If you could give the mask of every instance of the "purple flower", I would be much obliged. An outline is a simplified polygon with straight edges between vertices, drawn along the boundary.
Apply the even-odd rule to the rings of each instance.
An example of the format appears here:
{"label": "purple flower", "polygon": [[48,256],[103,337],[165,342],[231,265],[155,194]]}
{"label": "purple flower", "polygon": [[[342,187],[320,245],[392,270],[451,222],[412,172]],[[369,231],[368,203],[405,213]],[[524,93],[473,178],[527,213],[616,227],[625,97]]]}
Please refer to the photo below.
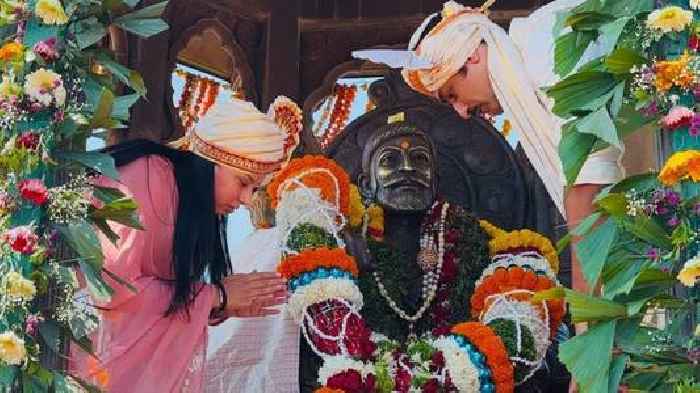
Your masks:
{"label": "purple flower", "polygon": [[680,195],[676,192],[670,190],[666,192],[665,197],[665,201],[668,206],[674,207],[679,205],[681,200],[681,199]]}
{"label": "purple flower", "polygon": [[680,220],[674,215],[667,221],[667,225],[671,227],[675,227],[680,224]]}
{"label": "purple flower", "polygon": [[42,58],[47,63],[55,61],[59,58],[59,54],[56,48],[56,39],[54,36],[43,41],[38,42],[33,48],[33,52],[38,56]]}
{"label": "purple flower", "polygon": [[658,260],[660,257],[660,253],[659,249],[655,248],[649,248],[646,253],[646,257],[649,259],[654,260]]}
{"label": "purple flower", "polygon": [[43,318],[37,315],[32,314],[27,317],[26,322],[25,331],[27,335],[31,336],[35,336],[38,330],[38,327]]}
{"label": "purple flower", "polygon": [[695,347],[697,348],[690,349],[688,352],[688,359],[695,364],[697,364],[700,360],[700,347]]}
{"label": "purple flower", "polygon": [[700,116],[696,113],[693,118],[691,122],[691,124],[689,128],[689,135],[692,136],[696,136],[700,135]]}
{"label": "purple flower", "polygon": [[693,213],[696,215],[700,215],[700,202],[696,203],[695,204],[693,207]]}
{"label": "purple flower", "polygon": [[657,205],[656,208],[656,214],[659,215],[663,215],[668,213],[669,211],[669,209],[663,206],[659,205]]}
{"label": "purple flower", "polygon": [[655,116],[658,112],[658,107],[656,103],[657,102],[651,102],[650,104],[645,107],[641,109],[642,114],[647,117],[651,117]]}

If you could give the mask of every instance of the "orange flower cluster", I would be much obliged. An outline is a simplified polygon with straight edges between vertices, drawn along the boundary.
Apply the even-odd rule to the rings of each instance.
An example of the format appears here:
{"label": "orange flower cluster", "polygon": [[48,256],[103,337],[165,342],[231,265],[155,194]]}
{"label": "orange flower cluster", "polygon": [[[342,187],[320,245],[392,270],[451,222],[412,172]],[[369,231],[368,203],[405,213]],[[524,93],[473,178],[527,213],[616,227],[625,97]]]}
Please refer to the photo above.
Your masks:
{"label": "orange flower cluster", "polygon": [[315,393],[345,393],[345,391],[341,389],[333,389],[323,386],[325,387],[318,388],[318,389],[313,392]]}
{"label": "orange flower cluster", "polygon": [[669,91],[672,87],[676,86],[682,89],[692,89],[696,83],[695,73],[689,67],[691,57],[687,52],[675,60],[668,60],[656,62],[654,66],[655,76],[655,86],[658,91],[663,92]]}
{"label": "orange flower cluster", "polygon": [[282,260],[276,269],[283,277],[290,279],[298,276],[303,273],[310,272],[320,268],[326,268],[328,269],[337,268],[350,273],[357,278],[359,272],[358,267],[354,258],[346,253],[344,249],[338,248],[331,249],[323,247],[323,248],[308,249],[303,251],[297,255],[291,255]]}
{"label": "orange flower cluster", "polygon": [[451,331],[452,333],[466,337],[485,357],[492,375],[491,377],[496,389],[496,393],[510,393],[514,392],[514,370],[506,348],[500,338],[495,334],[491,328],[479,322],[467,322],[454,325]]}
{"label": "orange flower cluster", "polygon": [[676,184],[688,175],[694,183],[700,181],[700,151],[696,150],[686,150],[674,153],[671,157],[668,158],[658,177],[663,184],[670,187]]}
{"label": "orange flower cluster", "polygon": [[23,52],[23,45],[13,41],[14,42],[9,42],[3,45],[0,49],[0,61],[4,62],[20,60],[22,56]]}
{"label": "orange flower cluster", "polygon": [[[507,269],[502,268],[497,270],[490,276],[483,280],[481,284],[476,288],[471,298],[471,310],[472,316],[477,317],[488,308],[489,304],[488,298],[494,295],[506,293],[517,290],[523,290],[533,292],[543,291],[557,286],[554,282],[544,275],[539,275],[530,269],[526,269],[519,267],[511,267]],[[563,299],[553,299],[546,301],[550,330],[552,334],[556,333],[565,311]],[[530,301],[533,295],[525,292],[510,294],[507,297],[522,301]],[[544,319],[544,309],[538,304],[536,304],[540,310]]]}
{"label": "orange flower cluster", "polygon": [[[288,165],[283,168],[267,186],[267,192],[270,198],[272,208],[276,209],[279,203],[280,186],[288,179],[295,177],[307,187],[319,189],[324,200],[334,205],[336,202],[336,183],[332,177],[326,172],[316,171],[302,175],[303,173],[316,169],[324,169],[332,173],[333,177],[337,180],[338,188],[340,192],[339,199],[340,203],[339,210],[343,215],[348,216],[350,209],[350,182],[349,177],[343,168],[342,168],[334,161],[323,156],[310,155],[291,160]],[[294,190],[297,186],[292,184],[286,190]]]}

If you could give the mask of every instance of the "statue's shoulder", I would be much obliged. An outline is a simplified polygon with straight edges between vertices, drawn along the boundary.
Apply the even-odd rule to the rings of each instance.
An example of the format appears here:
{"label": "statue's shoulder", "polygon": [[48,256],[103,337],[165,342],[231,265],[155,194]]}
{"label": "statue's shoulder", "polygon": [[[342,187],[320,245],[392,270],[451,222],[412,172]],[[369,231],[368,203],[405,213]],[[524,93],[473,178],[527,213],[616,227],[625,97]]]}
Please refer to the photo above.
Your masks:
{"label": "statue's shoulder", "polygon": [[488,242],[489,236],[480,224],[480,220],[474,215],[458,204],[452,203],[451,202],[449,210],[448,218],[450,222],[450,227],[457,228],[464,230],[469,230],[472,235],[477,235],[481,241]]}

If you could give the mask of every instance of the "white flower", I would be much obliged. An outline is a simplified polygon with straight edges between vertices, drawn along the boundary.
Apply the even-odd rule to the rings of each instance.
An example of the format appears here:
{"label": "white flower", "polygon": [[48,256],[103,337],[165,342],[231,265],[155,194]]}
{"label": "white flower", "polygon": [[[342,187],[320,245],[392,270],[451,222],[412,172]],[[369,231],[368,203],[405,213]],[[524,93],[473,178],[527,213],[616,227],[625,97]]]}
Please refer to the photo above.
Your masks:
{"label": "white flower", "polygon": [[700,9],[700,0],[690,0],[690,2],[689,4],[691,9],[697,10]]}
{"label": "white flower", "polygon": [[310,224],[321,228],[332,234],[336,233],[340,230],[340,226],[336,224],[336,220],[339,215],[338,210],[330,204],[322,199],[319,189],[313,189],[305,187],[300,187],[290,191],[286,191],[282,193],[276,214],[276,224],[281,227],[289,230],[295,226],[302,224]]}
{"label": "white flower", "polygon": [[291,295],[287,305],[287,311],[299,324],[302,320],[305,309],[314,304],[333,299],[343,299],[349,302],[358,310],[362,308],[363,302],[362,294],[354,281],[346,279],[327,278],[329,279],[318,279],[307,285],[300,287]]}
{"label": "white flower", "polygon": [[32,99],[40,103],[44,106],[49,106],[53,103],[59,107],[64,105],[66,96],[66,91],[60,75],[50,70],[41,68],[36,71],[26,76],[24,87],[25,93]]}
{"label": "white flower", "polygon": [[478,370],[469,357],[465,352],[461,350],[451,337],[441,337],[432,341],[431,345],[442,352],[445,362],[446,368],[449,372],[451,380],[457,388],[459,392],[480,392],[480,382]]}
{"label": "white flower", "polygon": [[0,334],[0,360],[9,365],[21,365],[26,361],[27,355],[24,341],[11,331],[8,331]]}
{"label": "white flower", "polygon": [[357,361],[345,356],[329,356],[324,359],[323,365],[319,371],[318,381],[321,385],[325,385],[327,383],[328,379],[335,375],[345,371],[354,370],[360,373],[364,379],[368,375],[374,373],[374,367],[370,364],[366,364],[360,361]]}

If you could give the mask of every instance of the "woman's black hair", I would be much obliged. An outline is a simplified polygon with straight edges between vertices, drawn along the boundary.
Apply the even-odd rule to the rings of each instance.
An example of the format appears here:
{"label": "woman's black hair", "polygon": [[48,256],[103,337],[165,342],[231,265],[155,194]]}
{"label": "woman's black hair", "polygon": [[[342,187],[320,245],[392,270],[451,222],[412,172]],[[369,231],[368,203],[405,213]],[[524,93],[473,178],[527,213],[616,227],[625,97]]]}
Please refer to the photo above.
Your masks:
{"label": "woman's black hair", "polygon": [[226,248],[226,217],[218,216],[215,211],[214,188],[214,172],[215,164],[192,153],[175,150],[158,143],[142,139],[126,142],[106,148],[104,152],[113,156],[117,168],[126,165],[140,158],[152,155],[162,156],[172,163],[177,186],[178,206],[172,248],[173,252],[172,269],[175,277],[173,294],[166,316],[183,310],[189,316],[189,308],[198,293],[197,289],[205,274],[209,275],[211,282],[219,282],[230,270],[230,262]]}

